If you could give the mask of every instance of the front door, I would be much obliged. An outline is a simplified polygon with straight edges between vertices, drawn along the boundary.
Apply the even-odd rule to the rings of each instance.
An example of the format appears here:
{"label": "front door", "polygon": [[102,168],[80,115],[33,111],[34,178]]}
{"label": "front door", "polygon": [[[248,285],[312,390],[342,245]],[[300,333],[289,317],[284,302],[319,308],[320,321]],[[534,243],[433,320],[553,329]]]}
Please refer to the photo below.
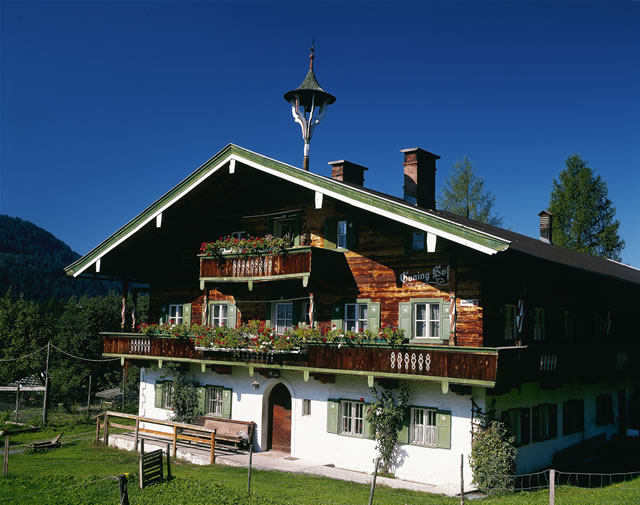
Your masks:
{"label": "front door", "polygon": [[269,401],[269,433],[268,448],[271,449],[284,452],[290,452],[291,444],[291,397],[287,388],[282,383],[278,383],[273,389],[270,394]]}

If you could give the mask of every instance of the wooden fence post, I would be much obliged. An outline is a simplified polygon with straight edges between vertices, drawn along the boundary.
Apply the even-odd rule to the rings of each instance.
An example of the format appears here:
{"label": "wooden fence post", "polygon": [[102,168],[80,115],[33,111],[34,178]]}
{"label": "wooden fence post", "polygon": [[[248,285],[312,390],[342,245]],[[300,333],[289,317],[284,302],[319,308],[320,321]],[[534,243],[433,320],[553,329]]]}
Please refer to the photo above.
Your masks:
{"label": "wooden fence post", "polygon": [[550,469],[549,476],[549,505],[555,505],[555,471],[554,469]]}
{"label": "wooden fence post", "polygon": [[143,466],[144,444],[144,437],[140,442],[139,464],[139,488],[143,490]]}
{"label": "wooden fence post", "polygon": [[251,480],[252,461],[253,447],[253,440],[251,440],[249,446],[249,454],[248,475],[248,487],[247,489],[248,495],[250,498]]}
{"label": "wooden fence post", "polygon": [[127,478],[123,473],[118,476],[119,485],[120,499],[120,505],[129,505],[128,493],[127,484]]}
{"label": "wooden fence post", "polygon": [[177,458],[177,426],[174,426],[173,435],[173,456],[176,460]]}
{"label": "wooden fence post", "polygon": [[4,444],[4,448],[3,469],[3,476],[6,476],[8,472],[8,468],[9,448],[9,435],[5,435]]}
{"label": "wooden fence post", "polygon": [[96,418],[96,436],[95,440],[96,444],[99,442],[100,430],[100,416],[99,414]]}
{"label": "wooden fence post", "polygon": [[109,424],[109,417],[108,413],[105,412],[104,417],[104,445],[108,447],[108,438],[109,432],[108,434]]}
{"label": "wooden fence post", "polygon": [[20,384],[17,385],[16,393],[16,397],[15,416],[15,422],[18,423],[19,421],[19,402],[20,388]]}
{"label": "wooden fence post", "polygon": [[461,454],[460,475],[460,487],[461,505],[464,505],[465,501],[464,496],[464,475],[463,471],[464,465],[464,456],[465,455]]}
{"label": "wooden fence post", "polygon": [[369,500],[368,505],[372,505],[377,475],[380,458],[376,458],[375,463],[374,473],[372,481]]}
{"label": "wooden fence post", "polygon": [[171,456],[171,451],[170,444],[167,444],[167,481],[173,480],[172,479],[170,462]]}
{"label": "wooden fence post", "polygon": [[139,419],[136,419],[135,431],[134,444],[134,450],[137,451],[138,449],[139,428],[140,421]]}

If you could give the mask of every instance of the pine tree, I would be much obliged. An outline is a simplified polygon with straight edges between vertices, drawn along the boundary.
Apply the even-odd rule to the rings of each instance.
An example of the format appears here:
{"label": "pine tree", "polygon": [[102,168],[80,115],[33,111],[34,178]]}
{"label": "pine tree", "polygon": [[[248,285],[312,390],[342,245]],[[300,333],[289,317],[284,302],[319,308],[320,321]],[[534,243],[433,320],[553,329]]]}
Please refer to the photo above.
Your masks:
{"label": "pine tree", "polygon": [[476,174],[475,169],[468,157],[464,156],[454,164],[440,196],[438,207],[475,220],[497,226],[502,226],[502,218],[493,213],[495,198],[492,193],[484,189],[484,180]]}
{"label": "pine tree", "polygon": [[553,182],[549,209],[553,215],[553,240],[555,244],[593,255],[620,261],[625,242],[619,237],[619,221],[614,219],[616,211],[615,207],[609,197],[606,183],[599,175],[595,176],[594,172],[578,154],[572,154],[565,162],[566,167]]}

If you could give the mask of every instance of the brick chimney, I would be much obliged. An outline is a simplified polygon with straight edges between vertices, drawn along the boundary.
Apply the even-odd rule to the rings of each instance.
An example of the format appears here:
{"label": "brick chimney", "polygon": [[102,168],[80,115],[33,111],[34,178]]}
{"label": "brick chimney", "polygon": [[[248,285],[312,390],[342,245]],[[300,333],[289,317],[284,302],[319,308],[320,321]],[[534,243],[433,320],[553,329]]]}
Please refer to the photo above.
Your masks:
{"label": "brick chimney", "polygon": [[364,172],[368,168],[345,160],[335,161],[329,162],[332,168],[332,179],[358,185],[363,186],[364,182]]}
{"label": "brick chimney", "polygon": [[404,155],[404,200],[408,202],[424,208],[435,209],[435,183],[436,161],[441,157],[419,148],[402,149],[401,151]]}
{"label": "brick chimney", "polygon": [[540,218],[540,240],[546,243],[552,244],[552,222],[553,214],[547,210],[543,210],[538,214]]}

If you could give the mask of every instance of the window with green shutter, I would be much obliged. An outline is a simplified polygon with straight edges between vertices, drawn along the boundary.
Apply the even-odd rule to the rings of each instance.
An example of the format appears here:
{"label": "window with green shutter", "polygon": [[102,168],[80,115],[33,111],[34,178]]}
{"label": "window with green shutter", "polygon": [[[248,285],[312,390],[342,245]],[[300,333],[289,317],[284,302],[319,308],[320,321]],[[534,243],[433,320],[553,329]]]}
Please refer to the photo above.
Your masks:
{"label": "window with green shutter", "polygon": [[451,449],[451,412],[429,407],[425,407],[411,406],[409,412],[409,418],[399,433],[399,442],[429,447]]}
{"label": "window with green shutter", "polygon": [[405,331],[405,335],[411,339],[415,339],[416,342],[435,342],[439,343],[449,340],[450,317],[450,302],[446,302],[441,298],[413,298],[408,302],[403,302],[399,303],[399,319],[398,323],[399,327]]}
{"label": "window with green shutter", "polygon": [[327,433],[339,433],[340,419],[340,400],[336,399],[327,399]]}
{"label": "window with green shutter", "polygon": [[169,409],[173,407],[173,391],[174,385],[173,381],[156,381],[155,386],[155,398],[154,405],[156,408]]}
{"label": "window with green shutter", "polygon": [[343,217],[341,218],[329,218],[325,219],[324,229],[324,248],[331,249],[354,249],[358,244],[358,227],[357,223],[350,219]]}
{"label": "window with green shutter", "polygon": [[225,326],[231,328],[235,328],[237,324],[237,307],[233,302],[226,300],[219,301],[209,301],[208,306],[208,324],[215,326]]}
{"label": "window with green shutter", "polygon": [[183,325],[191,326],[191,303],[170,303],[161,307],[161,311],[160,324]]}
{"label": "window with green shutter", "polygon": [[359,331],[370,330],[376,332],[380,326],[380,302],[372,302],[368,299],[359,299],[354,301],[349,301],[333,304],[331,311],[331,325],[346,331]]}

